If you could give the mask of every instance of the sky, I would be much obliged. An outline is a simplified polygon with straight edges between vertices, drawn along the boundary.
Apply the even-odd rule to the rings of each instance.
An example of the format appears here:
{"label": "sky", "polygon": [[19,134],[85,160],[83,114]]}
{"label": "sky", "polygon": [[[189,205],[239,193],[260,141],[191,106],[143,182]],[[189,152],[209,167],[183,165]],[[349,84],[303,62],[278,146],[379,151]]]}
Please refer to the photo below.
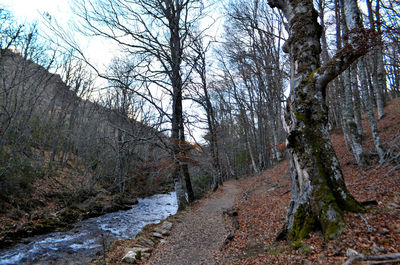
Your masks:
{"label": "sky", "polygon": [[[71,28],[74,15],[70,9],[71,0],[0,0],[0,5],[6,6],[4,7],[11,11],[18,22],[22,24],[25,23],[38,22],[40,31],[48,31],[44,23],[40,23],[43,21],[42,14],[46,13],[50,14],[52,18],[56,19],[57,23],[65,29]],[[84,52],[86,57],[95,65],[101,69],[105,69],[106,65],[112,60],[114,48],[112,44],[108,41],[97,39],[84,38],[78,38],[79,45]],[[103,51],[99,54],[99,50]]]}
{"label": "sky", "polygon": [[[18,22],[22,24],[38,21],[39,31],[50,30],[44,26],[41,26],[46,24],[41,22],[43,21],[42,14],[46,13],[50,14],[52,18],[57,20],[57,23],[67,30],[70,26],[71,27],[74,16],[70,7],[71,0],[0,0],[0,6],[4,6],[7,10],[11,11]],[[91,39],[78,37],[79,44],[84,52],[86,58],[100,69],[105,69],[115,53],[115,46],[109,41],[102,39]],[[217,27],[220,29],[221,21],[220,20]],[[203,133],[195,132],[196,136]],[[218,34],[216,29],[214,34]],[[99,86],[104,86],[104,84]]]}
{"label": "sky", "polygon": [[61,20],[67,21],[71,14],[69,4],[70,1],[64,0],[2,0],[1,4],[5,5],[6,8],[12,11],[15,17],[22,22],[27,22],[36,20],[40,20],[41,14],[47,12]]}

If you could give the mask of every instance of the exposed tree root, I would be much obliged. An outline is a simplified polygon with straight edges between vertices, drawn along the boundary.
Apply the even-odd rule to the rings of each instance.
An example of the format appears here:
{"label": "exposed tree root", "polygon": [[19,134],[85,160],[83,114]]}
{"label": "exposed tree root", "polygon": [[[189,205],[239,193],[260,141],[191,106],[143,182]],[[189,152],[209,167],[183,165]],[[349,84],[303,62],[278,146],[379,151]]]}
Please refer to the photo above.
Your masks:
{"label": "exposed tree root", "polygon": [[361,261],[371,261],[373,262],[368,264],[397,264],[400,260],[400,253],[395,253],[395,254],[375,255],[368,256],[360,255],[355,256],[348,259],[343,265],[348,265]]}
{"label": "exposed tree root", "polygon": [[239,223],[237,218],[238,214],[236,210],[235,212],[233,209],[229,209],[225,211],[222,213],[230,217],[231,217],[232,227],[235,229],[229,228],[229,233],[226,238],[224,242],[224,245],[226,245],[229,241],[233,239],[235,235],[235,230],[237,230],[240,228]]}

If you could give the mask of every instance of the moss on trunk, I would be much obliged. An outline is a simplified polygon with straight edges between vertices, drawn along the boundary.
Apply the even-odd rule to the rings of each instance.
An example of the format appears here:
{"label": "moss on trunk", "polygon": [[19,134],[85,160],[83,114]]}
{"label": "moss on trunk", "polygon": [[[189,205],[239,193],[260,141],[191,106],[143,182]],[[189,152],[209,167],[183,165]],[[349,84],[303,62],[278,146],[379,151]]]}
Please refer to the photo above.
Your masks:
{"label": "moss on trunk", "polygon": [[[299,87],[297,101],[292,103],[291,107],[296,109],[295,116],[298,130],[292,131],[289,137],[289,146],[298,159],[302,171],[306,171],[310,184],[310,192],[307,201],[299,205],[294,215],[293,225],[290,231],[289,238],[294,241],[303,239],[310,231],[321,229],[324,234],[325,240],[329,240],[339,235],[345,228],[344,215],[344,211],[352,211],[357,212],[362,211],[362,207],[352,196],[348,191],[345,185],[339,165],[337,161],[336,155],[331,145],[328,133],[326,129],[327,123],[326,110],[316,97],[310,93],[303,93],[303,91],[316,91],[313,87],[314,83],[308,80]],[[303,177],[303,181],[299,181],[299,185],[305,185],[307,177]],[[303,187],[299,190],[308,190]],[[300,172],[297,174],[306,174]]]}
{"label": "moss on trunk", "polygon": [[[320,39],[323,28],[318,24],[318,14],[311,0],[269,0],[269,6],[281,8],[289,22],[289,37],[284,46],[286,51],[290,53],[293,63],[293,71],[291,93],[289,98],[285,117],[288,129],[288,149],[291,162],[292,194],[286,225],[289,239],[296,241],[306,237],[310,231],[321,229],[324,234],[325,240],[329,240],[339,235],[345,228],[344,211],[362,212],[362,207],[347,190],[339,163],[331,143],[328,128],[328,107],[325,102],[327,84],[343,71],[349,67],[351,63],[366,52],[368,45],[363,45],[365,39],[361,38],[360,45],[346,47],[337,53],[332,60],[321,66],[319,55],[321,51]],[[355,49],[366,46],[366,49]]]}
{"label": "moss on trunk", "polygon": [[307,204],[301,204],[297,209],[294,217],[294,221],[291,231],[290,229],[289,238],[290,240],[295,241],[300,240],[304,238],[312,231],[316,230],[316,229],[318,225],[318,220],[314,214],[312,212],[310,208]]}

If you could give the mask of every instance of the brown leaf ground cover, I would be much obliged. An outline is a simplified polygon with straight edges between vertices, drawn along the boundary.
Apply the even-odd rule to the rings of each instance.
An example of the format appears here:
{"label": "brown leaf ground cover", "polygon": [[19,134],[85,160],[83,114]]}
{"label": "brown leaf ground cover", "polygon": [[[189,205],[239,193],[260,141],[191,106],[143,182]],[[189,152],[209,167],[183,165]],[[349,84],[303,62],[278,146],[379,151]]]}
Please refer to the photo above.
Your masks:
{"label": "brown leaf ground cover", "polygon": [[[389,158],[380,166],[374,149],[368,122],[364,120],[363,125],[365,134],[365,147],[372,160],[372,165],[367,168],[361,169],[356,165],[354,157],[346,149],[343,135],[338,132],[332,134],[332,141],[340,161],[348,188],[358,201],[362,202],[376,200],[378,204],[366,207],[366,212],[361,214],[351,213],[346,213],[346,222],[348,229],[337,239],[324,243],[322,235],[317,232],[313,233],[300,244],[296,244],[285,242],[274,243],[275,237],[284,224],[288,205],[290,198],[290,181],[287,160],[255,177],[242,180],[242,192],[236,199],[235,205],[239,212],[240,229],[232,242],[218,255],[222,257],[223,264],[342,264],[346,259],[346,249],[351,248],[365,255],[389,253],[400,253],[400,169],[398,161]],[[387,114],[379,123],[379,128],[387,150],[391,150],[392,157],[399,154],[400,116],[400,100],[395,100],[386,107]]]}
{"label": "brown leaf ground cover", "polygon": [[[390,155],[383,164],[379,164],[372,140],[368,122],[364,120],[365,147],[372,160],[371,166],[361,169],[356,165],[354,157],[346,149],[343,136],[338,130],[332,134],[332,141],[340,161],[348,188],[355,198],[361,202],[376,201],[376,205],[366,206],[366,213],[346,213],[346,223],[348,228],[339,238],[325,243],[322,235],[318,232],[311,233],[310,237],[300,243],[275,242],[275,238],[285,223],[287,208],[291,194],[291,185],[288,161],[286,160],[256,176],[245,178],[238,181],[231,181],[221,189],[197,203],[188,211],[181,212],[168,219],[175,224],[165,243],[159,243],[155,248],[149,260],[142,260],[140,264],[343,264],[347,258],[346,250],[350,248],[364,255],[391,253],[400,253],[400,171],[399,158],[393,159],[400,151],[400,99],[390,102],[386,109],[387,114],[378,124],[386,150],[390,150]],[[132,239],[113,243],[112,249],[107,255],[108,264],[120,264],[124,249],[133,243]],[[230,207],[238,212],[239,230],[236,230],[232,241],[225,240],[231,221],[222,214],[223,210]]]}

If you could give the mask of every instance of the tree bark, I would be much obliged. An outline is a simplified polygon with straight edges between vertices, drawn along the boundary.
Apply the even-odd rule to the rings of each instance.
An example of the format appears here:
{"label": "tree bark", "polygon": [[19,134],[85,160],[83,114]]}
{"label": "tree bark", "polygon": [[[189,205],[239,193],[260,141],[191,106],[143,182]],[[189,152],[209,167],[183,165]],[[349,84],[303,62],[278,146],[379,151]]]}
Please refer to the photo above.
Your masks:
{"label": "tree bark", "polygon": [[[368,92],[368,85],[366,69],[365,58],[361,58],[359,62],[359,67],[361,75],[361,83],[363,87],[362,91],[363,97],[371,127],[374,143],[380,159],[380,161],[383,161],[385,153],[382,146],[380,138],[376,121],[373,112],[373,108],[372,104],[371,99]],[[360,11],[355,0],[344,0],[344,7],[346,18],[346,23],[350,31],[353,35],[357,30],[364,27],[361,20]],[[379,39],[379,35],[375,35],[375,41]],[[357,37],[356,34],[353,38]],[[350,33],[350,38],[352,37]]]}
{"label": "tree bark", "polygon": [[377,124],[373,111],[373,106],[368,89],[367,75],[365,67],[365,62],[362,57],[359,63],[359,66],[361,74],[361,83],[363,87],[362,93],[370,125],[374,142],[375,148],[377,151],[381,162],[383,162],[385,154],[381,141]]}
{"label": "tree bark", "polygon": [[292,195],[285,227],[289,239],[294,240],[303,239],[311,230],[322,229],[326,241],[338,236],[345,229],[344,216],[344,211],[361,211],[362,207],[352,196],[346,187],[338,160],[332,146],[328,129],[328,111],[325,103],[326,89],[329,82],[346,69],[358,58],[366,53],[371,45],[372,34],[363,29],[353,35],[349,43],[324,65],[320,67],[320,60],[319,55],[321,51],[320,40],[322,29],[317,21],[318,15],[311,0],[293,0],[289,1],[269,0],[269,6],[279,8],[284,12],[289,24],[289,38],[285,45],[285,51],[289,52],[294,61],[294,76],[292,82],[291,93],[287,105],[286,122],[288,126],[288,149],[291,163]]}
{"label": "tree bark", "polygon": [[345,99],[346,103],[344,107],[344,118],[346,122],[347,130],[350,135],[350,139],[351,149],[354,156],[358,165],[363,166],[368,166],[369,162],[365,153],[362,146],[362,135],[359,134],[357,123],[355,122],[354,115],[353,95],[352,91],[351,76],[352,74],[349,69],[345,71],[344,76]]}
{"label": "tree bark", "polygon": [[[356,74],[354,74],[355,78],[354,77],[355,81],[353,87],[352,85],[354,101],[353,109],[354,113],[354,117],[357,127],[358,134],[362,137],[364,134],[362,125],[361,110],[362,109],[361,104],[361,99],[360,92],[357,80],[357,78]],[[356,73],[356,67],[354,64],[354,73]]]}
{"label": "tree bark", "polygon": [[[384,104],[385,106],[384,97],[384,92],[386,89],[386,75],[384,67],[383,52],[382,45],[379,45],[374,49],[372,57],[373,63],[373,74],[372,72],[374,86],[376,95],[376,102],[378,115],[378,119],[381,119],[384,115]],[[369,16],[370,25],[372,29],[376,30],[375,20],[373,15],[372,2],[371,0],[367,0],[368,18]],[[376,11],[379,19],[379,1],[377,1],[377,9]]]}

